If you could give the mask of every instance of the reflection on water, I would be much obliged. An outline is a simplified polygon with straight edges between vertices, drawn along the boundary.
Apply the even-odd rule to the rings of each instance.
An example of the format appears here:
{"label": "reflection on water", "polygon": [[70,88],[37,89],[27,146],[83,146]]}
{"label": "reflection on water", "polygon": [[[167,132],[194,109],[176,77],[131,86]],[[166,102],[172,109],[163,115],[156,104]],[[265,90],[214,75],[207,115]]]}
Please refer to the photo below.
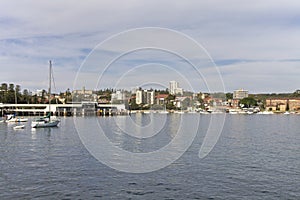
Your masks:
{"label": "reflection on water", "polygon": [[167,115],[150,115],[137,114],[135,115],[118,117],[116,118],[104,118],[106,119],[99,118],[100,127],[104,130],[104,132],[111,142],[123,149],[132,152],[146,152],[153,151],[159,149],[164,146],[171,141],[173,135],[175,135],[177,130],[178,124],[171,124],[175,126],[170,129],[170,119],[171,118],[167,118]]}
{"label": "reflection on water", "polygon": [[[26,128],[21,131],[15,131],[12,126],[4,123],[0,123],[0,199],[95,199],[99,198],[110,199],[248,199],[299,199],[300,195],[299,188],[300,175],[299,171],[300,161],[300,124],[298,115],[276,115],[272,116],[246,115],[228,115],[221,136],[213,150],[206,158],[200,160],[197,155],[206,133],[210,119],[209,115],[200,117],[200,122],[197,136],[191,146],[183,156],[172,164],[163,169],[149,173],[137,174],[123,173],[112,169],[99,162],[91,156],[82,144],[74,126],[73,118],[63,118],[60,127],[56,128],[31,130],[29,122],[25,124]],[[143,119],[144,115],[136,119],[132,116],[127,119],[105,118],[77,118],[77,122],[86,122],[86,133],[90,134],[91,128],[89,122],[97,121],[105,131],[106,135],[115,145],[128,151],[137,152],[148,152],[162,147],[169,143],[177,134],[182,120],[188,119],[190,124],[183,126],[187,135],[193,126],[193,115],[183,115],[168,115],[162,128],[148,130],[160,130],[155,136],[148,138],[137,138],[125,133],[120,127],[126,127],[127,120],[131,120],[147,130],[153,120],[150,115]],[[123,123],[119,128],[117,123]],[[138,134],[143,135],[142,131]]]}
{"label": "reflection on water", "polygon": [[114,118],[115,123],[117,123],[113,125],[117,127],[120,129],[125,133],[133,137],[140,138],[149,138],[154,136],[160,132],[161,132],[165,125],[166,125],[167,115],[150,114],[146,114],[136,113],[138,114],[133,114],[130,116],[126,116]]}
{"label": "reflection on water", "polygon": [[178,115],[144,114],[136,114],[129,116],[125,116],[114,118],[99,118],[98,121],[101,127],[111,142],[123,149],[132,152],[149,152],[157,150],[163,147],[172,141],[172,140],[180,131],[185,133],[188,137],[192,131],[193,132],[197,131],[198,125],[198,118],[193,118],[191,115],[189,120],[182,121],[183,115]]}

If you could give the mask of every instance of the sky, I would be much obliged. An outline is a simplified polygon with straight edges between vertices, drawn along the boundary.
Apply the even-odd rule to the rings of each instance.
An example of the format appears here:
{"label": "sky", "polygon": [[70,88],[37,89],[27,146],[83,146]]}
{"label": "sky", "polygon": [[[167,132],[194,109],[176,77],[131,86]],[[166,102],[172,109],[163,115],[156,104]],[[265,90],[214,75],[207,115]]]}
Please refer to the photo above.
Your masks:
{"label": "sky", "polygon": [[187,90],[198,91],[222,91],[229,92],[242,88],[252,93],[268,93],[293,92],[300,87],[300,1],[292,0],[269,0],[261,1],[257,0],[245,1],[234,0],[188,1],[160,1],[128,0],[121,1],[89,0],[85,1],[57,0],[46,0],[42,1],[26,0],[21,1],[11,0],[0,0],[0,83],[12,83],[21,85],[21,88],[33,91],[37,89],[48,89],[48,72],[49,60],[52,60],[55,83],[54,91],[58,92],[83,88],[89,89],[110,88],[155,87],[168,87],[169,81],[174,80],[178,81],[181,87]]}

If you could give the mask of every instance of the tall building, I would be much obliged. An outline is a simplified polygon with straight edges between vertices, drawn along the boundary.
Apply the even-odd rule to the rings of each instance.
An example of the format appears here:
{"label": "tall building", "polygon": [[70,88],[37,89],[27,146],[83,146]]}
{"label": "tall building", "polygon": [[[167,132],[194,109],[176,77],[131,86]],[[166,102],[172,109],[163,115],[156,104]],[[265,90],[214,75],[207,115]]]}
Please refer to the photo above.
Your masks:
{"label": "tall building", "polygon": [[147,104],[151,105],[154,104],[154,91],[142,90],[137,90],[136,93],[136,104]]}
{"label": "tall building", "polygon": [[138,104],[138,105],[143,103],[143,91],[141,90],[136,90],[136,104]]}
{"label": "tall building", "polygon": [[233,99],[242,99],[248,97],[248,91],[247,90],[239,89],[240,90],[235,90],[233,93]]}
{"label": "tall building", "polygon": [[170,94],[173,94],[171,95],[175,94],[175,91],[178,86],[178,82],[174,81],[170,81],[169,84],[169,88]]}
{"label": "tall building", "polygon": [[183,94],[183,89],[179,87],[179,83],[176,81],[170,81],[169,84],[169,88],[170,94],[174,95],[179,94],[183,95],[181,94]]}

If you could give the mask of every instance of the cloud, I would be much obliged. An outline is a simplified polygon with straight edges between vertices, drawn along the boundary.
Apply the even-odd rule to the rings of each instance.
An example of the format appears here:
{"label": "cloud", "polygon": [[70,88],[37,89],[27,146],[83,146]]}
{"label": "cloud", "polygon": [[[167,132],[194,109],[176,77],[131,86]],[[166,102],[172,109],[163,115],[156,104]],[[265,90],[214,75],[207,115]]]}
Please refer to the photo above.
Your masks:
{"label": "cloud", "polygon": [[[90,51],[100,43],[114,34],[133,28],[151,26],[169,28],[179,31],[193,38],[203,46],[219,66],[228,92],[241,87],[251,91],[262,92],[293,91],[300,83],[295,77],[300,72],[296,68],[299,63],[300,28],[299,23],[300,1],[247,1],[241,2],[236,0],[222,1],[161,1],[96,1],[92,0],[75,2],[70,0],[64,1],[55,0],[51,1],[35,1],[31,0],[17,1],[5,0],[0,2],[0,80],[4,82],[19,82],[24,88],[39,89],[48,65],[48,60],[53,59],[58,90],[63,90],[71,88],[78,69]],[[128,57],[127,63],[140,64],[144,61],[148,62],[152,55],[141,57]],[[168,39],[173,46],[179,49],[184,47],[184,43],[173,37]],[[127,45],[118,43],[110,49],[104,49],[113,53]],[[88,78],[93,70],[84,72]],[[194,51],[190,51],[189,55],[198,55]],[[138,38],[132,38],[126,43],[129,43]],[[283,74],[282,68],[288,69]],[[103,59],[110,55],[102,55]],[[208,73],[206,76],[213,80]],[[86,87],[93,87],[92,83]],[[150,36],[145,35],[149,40]]]}
{"label": "cloud", "polygon": [[245,62],[231,65],[227,65],[220,68],[221,73],[225,83],[226,83],[226,89],[232,90],[241,88],[248,89],[251,93],[275,92],[293,92],[299,87],[299,83],[298,78],[300,73],[299,62],[281,61],[283,62],[271,61],[266,61],[264,62],[260,61],[255,62]]}

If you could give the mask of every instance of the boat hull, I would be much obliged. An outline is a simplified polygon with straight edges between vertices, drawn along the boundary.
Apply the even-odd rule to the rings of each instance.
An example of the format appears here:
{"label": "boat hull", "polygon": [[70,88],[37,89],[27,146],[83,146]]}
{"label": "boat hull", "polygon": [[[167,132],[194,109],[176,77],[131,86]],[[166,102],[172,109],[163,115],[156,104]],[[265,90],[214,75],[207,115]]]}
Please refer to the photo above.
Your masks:
{"label": "boat hull", "polygon": [[29,120],[26,118],[13,118],[9,120],[5,120],[8,122],[26,122]]}
{"label": "boat hull", "polygon": [[53,127],[57,127],[60,121],[58,120],[54,120],[56,121],[45,122],[47,121],[32,122],[32,128],[42,128]]}
{"label": "boat hull", "polygon": [[20,125],[13,127],[14,130],[23,129],[25,128],[25,125]]}

